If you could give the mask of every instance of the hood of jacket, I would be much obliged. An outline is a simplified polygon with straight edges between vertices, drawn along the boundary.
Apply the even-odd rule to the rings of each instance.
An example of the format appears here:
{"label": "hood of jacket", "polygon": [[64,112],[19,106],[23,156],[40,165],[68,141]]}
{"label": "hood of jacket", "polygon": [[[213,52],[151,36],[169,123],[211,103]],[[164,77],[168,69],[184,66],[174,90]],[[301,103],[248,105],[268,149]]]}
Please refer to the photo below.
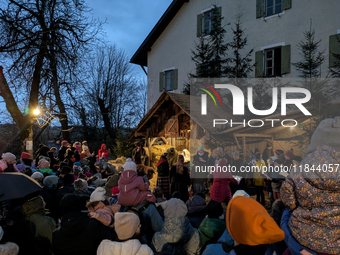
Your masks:
{"label": "hood of jacket", "polygon": [[123,242],[114,242],[107,240],[103,240],[99,246],[97,251],[97,255],[134,255],[138,254],[145,255],[152,255],[153,253],[151,249],[146,245],[142,245],[139,240],[133,239],[134,240],[130,240]]}
{"label": "hood of jacket", "polygon": [[44,210],[44,203],[41,195],[30,200],[23,204],[22,209],[21,208],[23,215],[24,213],[25,217],[28,217],[34,214],[40,214],[45,215]]}
{"label": "hood of jacket", "polygon": [[[107,147],[106,144],[103,143],[101,146],[102,153],[103,151],[107,151]],[[104,146],[106,146],[106,149],[103,149]]]}
{"label": "hood of jacket", "polygon": [[[332,147],[327,146],[323,146],[322,148],[316,150],[309,154],[302,160],[301,165],[304,171],[302,171],[302,175],[310,185],[318,189],[323,190],[336,191],[340,192],[340,169],[335,169],[338,167],[334,164],[340,164],[340,152],[336,152]],[[314,166],[315,171],[305,171],[306,165],[309,165],[309,170]],[[331,172],[330,165],[333,164],[333,172]],[[322,167],[326,168],[327,166],[327,171],[323,171]],[[318,167],[321,168],[321,171],[317,170]]]}
{"label": "hood of jacket", "polygon": [[194,230],[189,221],[187,217],[173,217],[171,218],[165,218],[164,224],[162,229],[160,232],[160,234],[166,242],[171,243],[176,243],[181,242],[185,243],[189,241],[192,237],[194,233]]}
{"label": "hood of jacket", "polygon": [[188,214],[197,213],[195,212],[200,212],[204,211],[206,207],[206,203],[205,199],[198,195],[194,195],[193,197],[188,200],[187,200],[186,204],[188,209]]}
{"label": "hood of jacket", "polygon": [[220,219],[209,218],[205,218],[201,223],[199,227],[199,232],[200,232],[202,237],[206,237],[210,239],[214,238],[218,238],[222,235],[226,228],[226,222]]}

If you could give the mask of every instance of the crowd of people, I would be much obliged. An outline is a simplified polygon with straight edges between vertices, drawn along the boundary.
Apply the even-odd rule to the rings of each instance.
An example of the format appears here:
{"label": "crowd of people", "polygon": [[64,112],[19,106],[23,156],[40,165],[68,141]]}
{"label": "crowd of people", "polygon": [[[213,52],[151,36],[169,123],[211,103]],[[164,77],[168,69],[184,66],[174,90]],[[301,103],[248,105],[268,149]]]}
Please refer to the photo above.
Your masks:
{"label": "crowd of people", "polygon": [[[134,150],[133,159],[127,158],[123,168],[105,168],[109,154],[105,144],[100,147],[97,158],[86,142],[77,142],[69,146],[65,140],[61,142],[60,148],[40,146],[33,161],[28,153],[23,152],[18,163],[15,154],[4,153],[0,162],[0,174],[8,172],[20,172],[39,182],[43,189],[22,198],[2,201],[0,188],[0,254],[52,254],[56,255],[93,254],[103,255],[136,254],[142,255],[157,254],[205,255],[282,254],[340,254],[340,187],[338,169],[340,162],[340,117],[323,120],[312,137],[306,156],[295,155],[293,149],[285,151],[268,142],[263,152],[257,149],[248,155],[241,149],[234,151],[225,151],[220,146],[212,151],[211,156],[201,145],[192,157],[187,149],[180,153],[173,147],[162,154],[157,165],[157,185],[151,190],[147,169],[143,164],[143,148]],[[264,171],[270,167],[288,166],[290,173]],[[212,167],[231,167],[237,171],[196,171]],[[332,165],[333,171],[310,171],[326,165]],[[253,171],[242,174],[241,168],[249,165]]]}

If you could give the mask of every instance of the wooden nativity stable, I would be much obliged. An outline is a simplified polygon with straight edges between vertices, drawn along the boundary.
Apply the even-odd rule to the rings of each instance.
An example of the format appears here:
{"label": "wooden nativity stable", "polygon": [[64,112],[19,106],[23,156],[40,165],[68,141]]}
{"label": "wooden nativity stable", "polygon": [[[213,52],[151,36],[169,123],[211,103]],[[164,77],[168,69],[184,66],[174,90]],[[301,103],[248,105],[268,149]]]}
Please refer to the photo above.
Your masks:
{"label": "wooden nativity stable", "polygon": [[264,121],[265,124],[260,128],[238,125],[232,127],[225,125],[220,128],[214,128],[212,124],[213,119],[220,119],[222,115],[226,119],[232,119],[239,122],[243,120],[240,117],[234,118],[232,109],[228,107],[216,107],[210,106],[208,101],[208,109],[211,109],[207,118],[199,118],[201,109],[198,107],[190,107],[190,100],[200,100],[200,97],[195,97],[187,95],[168,92],[163,92],[157,101],[140,122],[137,127],[133,130],[128,139],[143,141],[148,157],[146,160],[146,164],[155,168],[162,153],[166,152],[168,148],[174,147],[179,154],[185,149],[189,150],[192,156],[196,154],[199,146],[203,145],[205,149],[211,155],[212,150],[218,147],[222,147],[224,151],[229,150],[235,151],[242,148],[248,155],[257,148],[262,152],[265,149],[267,142],[271,142],[274,149],[278,149],[287,150],[294,147],[294,152],[298,155],[302,155],[301,149],[298,145],[304,135],[302,124],[308,122],[309,118],[303,114],[300,110],[296,110],[288,112],[284,119],[294,119],[299,123],[295,128],[284,127],[280,124],[284,117],[278,115],[268,116],[262,119],[277,119],[275,127],[272,127],[272,122]]}

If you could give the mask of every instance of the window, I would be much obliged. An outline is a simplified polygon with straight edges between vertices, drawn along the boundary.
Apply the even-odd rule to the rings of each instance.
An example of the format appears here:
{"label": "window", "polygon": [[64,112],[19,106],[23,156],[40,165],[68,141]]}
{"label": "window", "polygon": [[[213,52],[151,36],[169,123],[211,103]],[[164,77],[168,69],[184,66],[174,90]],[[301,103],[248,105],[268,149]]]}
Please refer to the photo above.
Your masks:
{"label": "window", "polygon": [[178,79],[178,69],[167,69],[160,72],[159,89],[160,92],[165,91],[172,91],[177,89]]}
{"label": "window", "polygon": [[171,71],[166,71],[164,75],[164,90],[167,91],[172,91],[173,89],[173,82],[174,74],[174,70],[169,70]]}
{"label": "window", "polygon": [[282,0],[266,0],[266,16],[270,16],[282,12]]}
{"label": "window", "polygon": [[279,46],[276,45],[271,47],[266,48],[260,51],[255,52],[255,77],[271,77],[280,76],[285,74],[290,73],[291,51],[291,46],[287,45]]}
{"label": "window", "polygon": [[204,13],[204,27],[203,32],[204,30],[204,35],[208,35],[213,31],[214,27],[214,19],[215,13],[214,11],[211,11]]}
{"label": "window", "polygon": [[219,7],[216,9],[213,8],[204,12],[203,12],[197,16],[197,37],[209,35],[214,29],[214,19],[215,15],[221,15],[221,7]]}
{"label": "window", "polygon": [[261,18],[275,15],[281,13],[282,13],[286,10],[292,8],[292,0],[256,0],[256,18]]}
{"label": "window", "polygon": [[267,77],[280,76],[281,74],[281,46],[280,48],[270,49],[265,51],[265,76]]}

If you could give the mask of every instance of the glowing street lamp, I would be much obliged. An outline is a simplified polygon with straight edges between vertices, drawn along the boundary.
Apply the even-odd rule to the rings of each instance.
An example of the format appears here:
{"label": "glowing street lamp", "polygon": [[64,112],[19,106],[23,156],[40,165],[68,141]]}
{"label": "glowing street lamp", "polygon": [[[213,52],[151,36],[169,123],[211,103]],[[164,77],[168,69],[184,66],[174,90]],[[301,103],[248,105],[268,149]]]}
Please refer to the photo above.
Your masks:
{"label": "glowing street lamp", "polygon": [[39,114],[41,113],[39,109],[38,108],[34,110],[33,113],[35,116],[41,115]]}

